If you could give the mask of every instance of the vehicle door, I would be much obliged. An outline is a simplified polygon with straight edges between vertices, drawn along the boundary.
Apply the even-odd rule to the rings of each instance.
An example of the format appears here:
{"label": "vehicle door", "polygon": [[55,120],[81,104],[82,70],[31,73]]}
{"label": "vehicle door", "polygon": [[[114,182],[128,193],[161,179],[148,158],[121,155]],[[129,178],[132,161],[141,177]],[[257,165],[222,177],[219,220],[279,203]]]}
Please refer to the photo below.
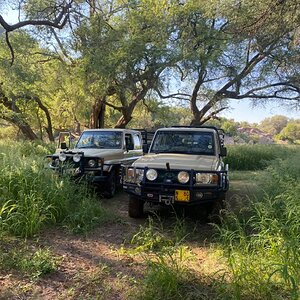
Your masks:
{"label": "vehicle door", "polygon": [[141,134],[139,133],[125,133],[125,146],[124,159],[123,164],[127,164],[129,165],[131,164],[143,154],[142,145],[142,141]]}

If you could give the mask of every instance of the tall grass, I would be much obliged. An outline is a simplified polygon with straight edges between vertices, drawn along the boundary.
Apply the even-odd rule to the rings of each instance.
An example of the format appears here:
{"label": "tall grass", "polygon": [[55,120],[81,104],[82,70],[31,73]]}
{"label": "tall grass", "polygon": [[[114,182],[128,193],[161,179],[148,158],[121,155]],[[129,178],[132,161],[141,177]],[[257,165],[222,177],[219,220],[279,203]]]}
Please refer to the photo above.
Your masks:
{"label": "tall grass", "polygon": [[262,197],[251,199],[250,217],[244,218],[239,215],[229,213],[223,224],[219,229],[220,239],[225,248],[225,252],[232,278],[232,288],[236,299],[248,299],[250,294],[252,299],[300,299],[300,183],[299,179],[300,173],[300,150],[288,158],[274,160],[258,179],[265,193]]}
{"label": "tall grass", "polygon": [[226,158],[225,157],[225,162],[228,163],[231,170],[260,170],[264,169],[275,159],[279,158],[283,159],[293,155],[299,151],[299,146],[270,145],[235,145],[233,146],[228,146],[228,154]]}
{"label": "tall grass", "polygon": [[53,151],[52,146],[45,145],[27,142],[11,142],[0,142],[0,166],[1,170],[0,177],[0,234],[10,233],[17,236],[30,237],[39,232],[42,228],[48,224],[60,224],[75,232],[84,232],[92,228],[97,224],[101,223],[109,217],[96,198],[86,186],[82,184],[78,185],[67,178],[58,177],[57,175],[46,167],[45,155]]}

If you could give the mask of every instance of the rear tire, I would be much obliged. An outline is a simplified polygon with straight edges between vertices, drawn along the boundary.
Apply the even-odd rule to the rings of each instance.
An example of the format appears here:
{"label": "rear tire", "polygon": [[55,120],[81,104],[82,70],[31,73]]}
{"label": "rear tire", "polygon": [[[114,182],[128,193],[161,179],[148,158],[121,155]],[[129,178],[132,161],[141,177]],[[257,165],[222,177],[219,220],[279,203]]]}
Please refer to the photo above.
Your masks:
{"label": "rear tire", "polygon": [[144,202],[137,197],[132,195],[129,195],[128,211],[129,217],[134,218],[140,218],[143,216]]}

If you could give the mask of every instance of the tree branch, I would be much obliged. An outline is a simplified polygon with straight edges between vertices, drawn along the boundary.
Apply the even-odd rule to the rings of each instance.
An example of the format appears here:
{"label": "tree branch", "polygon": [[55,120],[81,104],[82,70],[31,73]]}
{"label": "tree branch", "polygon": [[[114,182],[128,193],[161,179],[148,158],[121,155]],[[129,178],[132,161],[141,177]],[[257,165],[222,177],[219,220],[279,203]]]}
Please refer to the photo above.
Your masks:
{"label": "tree branch", "polygon": [[[167,95],[162,95],[162,94],[159,89],[154,89],[157,94],[158,94],[161,99],[165,99],[172,98],[176,99],[183,100],[183,98],[184,97],[190,98],[191,96],[190,94],[180,93],[175,93]],[[189,99],[184,99],[184,100],[188,100]]]}
{"label": "tree branch", "polygon": [[208,115],[208,116],[201,120],[201,124],[203,124],[210,120],[211,119],[219,119],[216,116],[217,114],[226,109],[228,109],[228,107],[223,107],[219,109],[215,111],[214,111]]}
{"label": "tree branch", "polygon": [[69,19],[70,9],[72,5],[73,1],[74,0],[71,0],[69,3],[64,6],[62,6],[61,10],[57,17],[53,21],[49,20],[31,20],[19,21],[19,22],[12,25],[8,24],[0,14],[0,24],[5,30],[6,38],[6,42],[10,50],[11,54],[11,65],[13,64],[14,60],[14,52],[11,44],[9,40],[8,33],[24,27],[32,25],[33,26],[49,26],[47,27],[62,29],[65,25],[66,24],[68,19]]}
{"label": "tree branch", "polygon": [[6,32],[10,32],[23,27],[31,25],[36,26],[47,26],[56,28],[61,29],[63,28],[67,21],[69,16],[69,11],[72,5],[73,1],[73,0],[69,2],[69,3],[62,7],[62,9],[58,16],[56,17],[54,21],[46,20],[29,20],[21,21],[12,25],[9,25],[3,18],[1,14],[0,17],[0,24],[5,28]]}
{"label": "tree branch", "polygon": [[74,61],[68,54],[62,43],[59,38],[53,27],[50,28],[50,29],[62,53],[72,64]]}
{"label": "tree branch", "polygon": [[12,67],[14,60],[15,56],[14,55],[14,51],[9,39],[9,35],[7,31],[5,32],[6,42],[9,48],[11,55],[11,63],[10,63]]}

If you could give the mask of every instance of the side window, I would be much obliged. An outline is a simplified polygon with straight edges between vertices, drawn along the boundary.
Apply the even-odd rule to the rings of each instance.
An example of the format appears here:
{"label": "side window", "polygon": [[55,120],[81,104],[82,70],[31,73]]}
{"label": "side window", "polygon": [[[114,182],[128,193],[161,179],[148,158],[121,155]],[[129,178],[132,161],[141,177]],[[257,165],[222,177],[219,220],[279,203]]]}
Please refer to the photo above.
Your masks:
{"label": "side window", "polygon": [[126,149],[128,150],[132,150],[134,149],[134,145],[132,135],[127,133],[125,135],[125,139]]}
{"label": "side window", "polygon": [[138,134],[134,134],[133,136],[134,144],[134,148],[135,150],[139,150],[142,149],[141,139],[139,135]]}

